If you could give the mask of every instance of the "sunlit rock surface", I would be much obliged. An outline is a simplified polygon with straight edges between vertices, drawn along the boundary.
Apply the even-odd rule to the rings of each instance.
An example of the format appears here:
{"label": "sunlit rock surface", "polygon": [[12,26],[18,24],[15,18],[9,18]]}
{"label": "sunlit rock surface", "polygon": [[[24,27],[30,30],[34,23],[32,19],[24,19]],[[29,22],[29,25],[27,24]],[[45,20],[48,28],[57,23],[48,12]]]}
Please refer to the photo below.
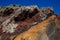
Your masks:
{"label": "sunlit rock surface", "polygon": [[[57,20],[55,21],[56,17],[58,18],[57,15],[54,14],[54,11],[53,8],[50,8],[51,7],[39,8],[38,6],[35,5],[31,5],[31,6],[21,6],[21,5],[15,5],[15,4],[14,5],[4,6],[3,8],[2,6],[0,7],[0,35],[2,40],[8,40],[9,38],[10,40],[55,40],[55,36],[56,36],[56,28],[58,23],[60,25],[59,22],[57,22]],[[57,23],[56,22],[57,22]]]}
{"label": "sunlit rock surface", "polygon": [[[38,25],[33,26],[32,28],[27,31],[17,35],[14,39],[14,40],[18,40],[16,39],[21,40],[23,39],[28,40],[54,40],[55,30],[56,25],[54,21],[56,16],[54,15],[50,17],[46,20],[42,22],[37,24]],[[13,35],[11,38],[13,39]]]}

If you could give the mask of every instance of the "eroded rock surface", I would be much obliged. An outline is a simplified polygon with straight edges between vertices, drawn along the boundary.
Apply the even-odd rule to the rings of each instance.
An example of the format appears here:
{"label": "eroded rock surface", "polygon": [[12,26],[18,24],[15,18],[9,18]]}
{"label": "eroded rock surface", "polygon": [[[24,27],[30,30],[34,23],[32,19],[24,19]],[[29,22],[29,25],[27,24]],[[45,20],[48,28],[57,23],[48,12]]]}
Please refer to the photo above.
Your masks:
{"label": "eroded rock surface", "polygon": [[[54,40],[55,30],[55,26],[56,28],[55,24],[54,19],[55,21],[55,16],[54,15],[52,16],[46,20],[42,22],[37,24],[38,25],[33,26],[32,28],[27,31],[20,34],[16,36],[15,36],[14,40],[18,40],[16,39],[21,40],[23,39],[28,40]],[[13,39],[13,36],[10,38]],[[49,27],[49,25],[50,25],[50,26]],[[52,26],[52,27],[51,28],[51,26]]]}
{"label": "eroded rock surface", "polygon": [[[2,40],[9,40],[7,38],[10,38],[10,36],[12,36],[12,35],[15,36],[13,39],[16,40],[18,39],[18,40],[54,40],[54,37],[52,37],[52,34],[54,36],[53,34],[54,34],[55,31],[55,26],[57,26],[55,25],[55,15],[54,15],[54,10],[51,8],[48,7],[47,8],[40,8],[36,6],[20,6],[20,5],[16,5],[14,4],[15,5],[5,6],[5,7],[0,7],[1,10],[0,10],[0,34],[2,38]],[[18,35],[17,37],[15,35]],[[41,37],[39,38],[39,37]],[[18,34],[19,34],[19,35]],[[52,38],[51,38],[52,37]],[[25,39],[26,38],[26,39]]]}

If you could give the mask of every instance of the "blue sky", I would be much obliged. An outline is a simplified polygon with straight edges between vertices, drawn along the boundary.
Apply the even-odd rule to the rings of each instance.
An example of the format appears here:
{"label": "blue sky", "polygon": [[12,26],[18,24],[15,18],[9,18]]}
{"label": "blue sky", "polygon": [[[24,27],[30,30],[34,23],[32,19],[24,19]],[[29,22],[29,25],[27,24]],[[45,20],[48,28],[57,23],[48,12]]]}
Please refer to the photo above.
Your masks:
{"label": "blue sky", "polygon": [[19,4],[23,6],[24,4],[24,6],[33,5],[37,5],[39,7],[50,7],[54,8],[55,15],[56,14],[60,14],[60,0],[0,0],[0,6],[6,6],[12,4]]}

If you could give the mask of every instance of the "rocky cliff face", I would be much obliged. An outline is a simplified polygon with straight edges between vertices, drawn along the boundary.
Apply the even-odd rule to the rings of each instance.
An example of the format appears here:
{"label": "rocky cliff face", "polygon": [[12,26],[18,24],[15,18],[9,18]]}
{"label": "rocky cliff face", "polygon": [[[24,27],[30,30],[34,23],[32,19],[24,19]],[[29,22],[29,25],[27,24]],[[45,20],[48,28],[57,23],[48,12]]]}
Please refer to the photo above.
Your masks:
{"label": "rocky cliff face", "polygon": [[54,40],[55,35],[54,37],[55,34],[56,23],[55,25],[56,14],[55,16],[54,13],[53,9],[48,7],[46,8],[39,8],[36,6],[27,6],[13,5],[9,5],[11,6],[0,7],[1,11],[0,9],[0,35],[2,38],[2,40],[8,40],[9,37],[11,40]]}
{"label": "rocky cliff face", "polygon": [[[54,21],[55,19],[55,15],[54,15],[50,17],[46,20],[42,22],[37,24],[38,25],[33,26],[32,28],[25,32],[23,32],[23,33],[16,36],[15,36],[14,40],[18,40],[16,39],[20,40],[24,39],[25,40],[54,40],[55,34],[55,29],[56,25]],[[10,38],[13,39],[13,36]]]}

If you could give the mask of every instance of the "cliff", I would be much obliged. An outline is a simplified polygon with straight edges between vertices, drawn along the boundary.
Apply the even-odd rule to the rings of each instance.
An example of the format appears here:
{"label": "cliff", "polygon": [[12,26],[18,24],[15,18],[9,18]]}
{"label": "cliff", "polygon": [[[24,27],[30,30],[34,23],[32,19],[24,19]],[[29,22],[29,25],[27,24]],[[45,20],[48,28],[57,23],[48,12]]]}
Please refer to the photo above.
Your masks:
{"label": "cliff", "polygon": [[[53,8],[48,7],[46,8],[40,8],[35,5],[29,6],[25,6],[15,5],[12,5],[8,6],[0,7],[0,36],[2,40],[10,40],[8,39],[13,40],[55,40],[56,35],[57,31],[56,33],[57,29],[57,27],[60,27],[57,25],[60,25],[60,22],[58,22],[59,20],[59,16],[55,15],[54,12]],[[57,21],[57,19],[58,19],[58,20]]]}
{"label": "cliff", "polygon": [[[27,40],[52,40],[55,38],[53,36],[53,39],[52,38],[53,34],[54,36],[55,26],[56,28],[55,24],[54,19],[55,21],[56,16],[54,15],[50,17],[44,21],[40,23],[39,23],[31,28],[27,31],[17,35],[14,39],[15,40],[24,40],[22,39]],[[13,35],[11,38],[11,40],[13,39]],[[50,26],[49,27],[49,25],[50,25]]]}

